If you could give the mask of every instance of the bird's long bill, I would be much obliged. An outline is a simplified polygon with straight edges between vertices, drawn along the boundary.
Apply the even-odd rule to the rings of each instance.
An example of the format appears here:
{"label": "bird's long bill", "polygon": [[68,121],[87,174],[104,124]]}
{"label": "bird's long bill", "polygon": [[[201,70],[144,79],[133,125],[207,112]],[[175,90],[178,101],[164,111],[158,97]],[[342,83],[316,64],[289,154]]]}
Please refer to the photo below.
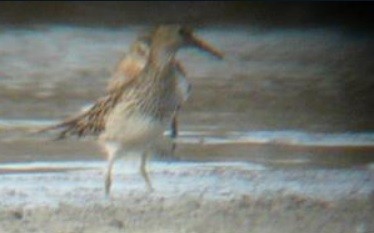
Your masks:
{"label": "bird's long bill", "polygon": [[211,54],[216,57],[220,59],[224,58],[223,57],[223,53],[206,42],[199,38],[194,35],[191,35],[190,40],[191,45],[196,47]]}

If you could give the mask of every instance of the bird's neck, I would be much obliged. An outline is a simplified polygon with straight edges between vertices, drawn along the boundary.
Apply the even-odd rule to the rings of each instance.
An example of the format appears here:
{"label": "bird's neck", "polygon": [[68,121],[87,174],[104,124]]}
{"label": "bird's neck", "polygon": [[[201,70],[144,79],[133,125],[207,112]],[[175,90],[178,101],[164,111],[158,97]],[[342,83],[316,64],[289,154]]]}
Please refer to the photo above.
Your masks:
{"label": "bird's neck", "polygon": [[151,64],[149,65],[151,65],[158,70],[162,70],[171,64],[172,60],[173,61],[176,54],[176,49],[172,48],[165,47],[161,46],[152,46],[153,48],[151,49],[149,61]]}

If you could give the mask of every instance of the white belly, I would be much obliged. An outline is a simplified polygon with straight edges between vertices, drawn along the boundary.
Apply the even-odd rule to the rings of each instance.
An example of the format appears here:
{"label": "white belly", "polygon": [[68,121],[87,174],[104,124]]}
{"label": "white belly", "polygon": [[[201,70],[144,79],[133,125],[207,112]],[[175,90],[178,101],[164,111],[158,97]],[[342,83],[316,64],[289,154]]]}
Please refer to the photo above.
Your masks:
{"label": "white belly", "polygon": [[188,82],[186,78],[183,74],[178,73],[177,76],[177,87],[176,91],[179,98],[179,102],[180,104],[186,101],[187,101],[188,98],[190,94],[191,85]]}
{"label": "white belly", "polygon": [[123,149],[132,150],[142,150],[151,145],[155,143],[159,138],[163,136],[163,128],[162,123],[149,116],[144,115],[140,114],[134,114],[128,115],[119,113],[120,109],[116,108],[111,115],[109,115],[104,133],[100,137],[101,140],[106,141],[116,142],[122,145]]}

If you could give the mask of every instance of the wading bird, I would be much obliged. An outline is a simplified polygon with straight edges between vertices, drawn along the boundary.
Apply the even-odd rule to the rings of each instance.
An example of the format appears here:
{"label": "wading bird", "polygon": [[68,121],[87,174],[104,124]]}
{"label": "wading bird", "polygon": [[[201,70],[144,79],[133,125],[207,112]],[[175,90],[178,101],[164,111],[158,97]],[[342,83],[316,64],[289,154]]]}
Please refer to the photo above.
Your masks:
{"label": "wading bird", "polygon": [[[112,182],[112,168],[116,158],[124,152],[133,151],[140,152],[141,157],[140,171],[149,191],[153,189],[146,169],[146,163],[154,148],[155,143],[159,137],[163,136],[164,129],[171,121],[180,105],[180,99],[178,92],[178,72],[182,73],[182,69],[179,70],[175,57],[179,49],[187,47],[194,47],[207,52],[218,58],[223,58],[222,53],[194,35],[193,31],[189,28],[177,25],[164,25],[158,27],[150,33],[146,47],[147,54],[140,54],[140,58],[131,65],[132,59],[126,58],[119,64],[118,68],[108,86],[106,95],[99,99],[88,109],[79,114],[53,126],[44,129],[41,131],[60,130],[58,140],[72,135],[83,136],[94,135],[98,137],[98,141],[106,153],[108,162],[105,171],[105,194],[109,195]],[[141,46],[140,42],[135,42],[132,50],[136,49],[137,43]],[[138,62],[143,60],[144,63]]]}

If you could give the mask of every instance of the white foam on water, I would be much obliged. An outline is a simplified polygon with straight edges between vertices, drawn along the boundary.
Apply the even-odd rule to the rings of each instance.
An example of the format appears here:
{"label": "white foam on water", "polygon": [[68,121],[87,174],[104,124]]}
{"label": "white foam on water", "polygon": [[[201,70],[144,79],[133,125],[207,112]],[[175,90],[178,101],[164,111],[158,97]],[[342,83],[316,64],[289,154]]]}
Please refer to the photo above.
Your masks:
{"label": "white foam on water", "polygon": [[30,128],[46,126],[58,123],[58,121],[56,120],[52,120],[28,119],[19,120],[9,119],[1,119],[0,117],[0,129],[5,129],[9,130],[21,128]]}
{"label": "white foam on water", "polygon": [[[319,133],[289,130],[279,131],[229,131],[219,132],[203,130],[203,131],[179,131],[177,141],[179,143],[212,145],[223,144],[251,143],[260,144],[272,144],[309,146],[332,147],[344,146],[355,147],[374,147],[374,132],[360,133]],[[34,119],[24,120],[0,119],[0,129],[5,129],[9,130],[16,129],[30,129],[38,127],[48,126],[59,122],[55,120],[32,120]],[[165,136],[170,135],[170,131],[164,131]]]}
{"label": "white foam on water", "polygon": [[221,136],[214,136],[214,132],[203,131],[199,132],[189,132],[183,131],[179,133],[178,142],[183,143],[221,144],[251,143],[262,144],[279,144],[290,145],[313,146],[322,146],[326,147],[331,146],[333,147],[338,146],[367,146],[371,147],[374,146],[374,133],[314,133],[299,131],[254,131],[250,132],[230,131],[225,132],[225,134]]}
{"label": "white foam on water", "polygon": [[[89,169],[98,170],[103,169],[106,165],[106,161],[53,161],[49,162],[45,161],[40,161],[36,162],[12,163],[4,163],[0,164],[0,170],[7,171],[30,171],[47,169],[52,170],[56,169],[77,170],[85,170]],[[257,170],[263,170],[267,168],[261,165],[245,162],[206,162],[202,163],[196,162],[173,162],[173,163],[158,161],[151,161],[148,166],[152,167],[152,171],[160,172],[167,171],[175,171],[188,170],[192,168],[200,170],[203,170],[222,167],[227,168]],[[118,173],[123,174],[134,173],[138,173],[139,163],[137,159],[132,158],[130,159],[121,159],[116,162],[115,167]]]}
{"label": "white foam on water", "polygon": [[0,170],[7,170],[11,171],[12,170],[25,171],[29,170],[48,169],[95,169],[103,166],[103,162],[97,161],[63,161],[51,162],[37,161],[39,162],[35,162],[13,163],[4,163],[0,164]]}

